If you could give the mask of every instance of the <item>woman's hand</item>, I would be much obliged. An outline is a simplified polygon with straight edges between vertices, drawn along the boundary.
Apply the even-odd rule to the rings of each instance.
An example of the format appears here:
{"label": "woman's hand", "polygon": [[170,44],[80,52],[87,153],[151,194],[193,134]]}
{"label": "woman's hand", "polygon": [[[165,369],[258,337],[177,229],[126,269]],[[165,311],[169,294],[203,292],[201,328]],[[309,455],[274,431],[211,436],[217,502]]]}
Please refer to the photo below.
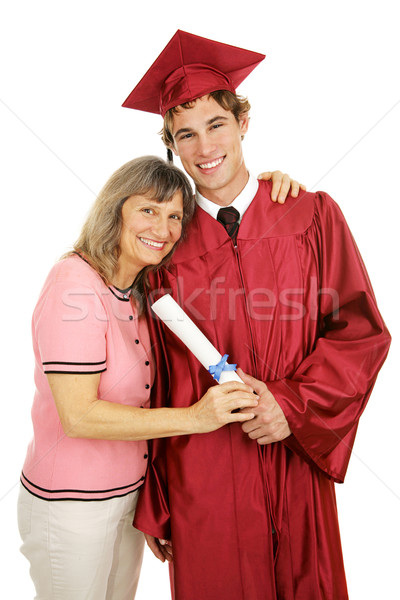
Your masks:
{"label": "woman's hand", "polygon": [[272,172],[267,172],[261,173],[258,177],[258,179],[267,180],[272,180],[271,200],[283,204],[285,201],[289,193],[293,198],[297,198],[300,190],[306,191],[306,186],[290,178],[289,174],[284,174],[280,171],[276,171]]}
{"label": "woman's hand", "polygon": [[[204,433],[214,431],[228,423],[249,421],[255,416],[251,409],[257,406],[259,397],[253,393],[253,388],[240,382],[233,381],[219,385],[211,386],[200,400],[189,408],[192,414],[195,433]],[[244,413],[232,411],[239,410],[247,407],[249,412]]]}
{"label": "woman's hand", "polygon": [[[93,439],[122,440],[140,440],[181,435],[187,435],[213,431],[228,423],[250,421],[254,416],[252,409],[257,407],[258,396],[254,396],[252,387],[241,382],[229,382],[211,387],[197,403],[188,407],[179,407],[141,408],[103,400],[97,397],[99,375],[47,374],[49,383],[65,434],[72,438],[79,437]],[[247,413],[230,412],[246,408]]]}

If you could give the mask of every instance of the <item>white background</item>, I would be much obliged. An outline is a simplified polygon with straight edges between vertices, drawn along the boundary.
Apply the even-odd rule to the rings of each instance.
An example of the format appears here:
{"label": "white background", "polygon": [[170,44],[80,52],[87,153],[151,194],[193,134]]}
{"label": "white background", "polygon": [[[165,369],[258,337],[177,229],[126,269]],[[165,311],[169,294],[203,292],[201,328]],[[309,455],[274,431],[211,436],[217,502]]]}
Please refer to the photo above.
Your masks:
{"label": "white background", "polygon": [[[252,103],[251,129],[244,142],[247,166],[254,172],[278,168],[289,172],[312,189],[325,189],[339,202],[354,234],[369,271],[381,311],[395,339],[361,423],[345,484],[337,489],[345,561],[351,600],[400,598],[398,541],[399,537],[400,482],[398,462],[398,422],[400,417],[398,382],[399,215],[400,49],[396,1],[338,0],[334,3],[320,0],[243,2],[241,7],[213,0],[162,2],[72,0],[68,2],[9,0],[0,16],[0,162],[2,273],[1,416],[2,472],[0,497],[1,597],[20,600],[34,596],[25,559],[20,555],[15,513],[19,473],[31,433],[30,414],[33,391],[30,319],[41,286],[51,265],[75,241],[88,208],[108,176],[125,161],[142,154],[165,154],[157,133],[161,126],[161,118],[119,107],[177,28],[267,54],[267,58],[239,89]],[[147,554],[137,599],[169,598],[167,569]]]}

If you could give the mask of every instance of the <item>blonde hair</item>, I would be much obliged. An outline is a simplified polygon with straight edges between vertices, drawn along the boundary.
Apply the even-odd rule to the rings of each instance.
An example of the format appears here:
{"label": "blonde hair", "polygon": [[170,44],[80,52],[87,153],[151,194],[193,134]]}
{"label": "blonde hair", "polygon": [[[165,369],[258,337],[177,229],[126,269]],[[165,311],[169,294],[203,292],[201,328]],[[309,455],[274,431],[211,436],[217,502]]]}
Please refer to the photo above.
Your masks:
{"label": "blonde hair", "polygon": [[[159,202],[169,202],[177,192],[181,192],[183,200],[182,239],[184,235],[188,224],[194,214],[195,202],[191,186],[188,180],[181,170],[158,157],[152,156],[144,156],[133,160],[120,167],[109,179],[100,192],[89,213],[78,238],[74,245],[74,251],[66,255],[76,252],[82,254],[103,279],[106,284],[110,283],[116,271],[120,252],[119,246],[122,226],[122,208],[126,200],[133,195],[146,195]],[[159,265],[147,267],[141,271],[135,281],[134,290],[142,294],[147,283],[147,275],[150,270],[154,270],[166,264],[173,254],[175,246]]]}
{"label": "blonde hair", "polygon": [[[209,93],[208,97],[212,97],[224,110],[232,112],[236,120],[239,122],[241,115],[250,111],[250,104],[247,98],[234,94],[227,90],[220,90]],[[172,134],[173,118],[180,108],[189,109],[193,107],[196,101],[194,100],[172,108],[165,113],[163,128],[160,132],[161,137],[164,144],[168,148],[174,147],[174,139]]]}

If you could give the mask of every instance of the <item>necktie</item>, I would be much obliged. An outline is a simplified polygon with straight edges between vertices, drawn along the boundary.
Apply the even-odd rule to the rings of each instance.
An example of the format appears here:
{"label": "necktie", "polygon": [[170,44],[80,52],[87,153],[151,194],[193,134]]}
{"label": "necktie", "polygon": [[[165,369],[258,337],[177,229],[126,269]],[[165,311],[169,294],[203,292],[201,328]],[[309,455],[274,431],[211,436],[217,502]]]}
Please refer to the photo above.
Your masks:
{"label": "necktie", "polygon": [[240,213],[233,207],[229,206],[219,209],[217,216],[217,220],[222,223],[229,235],[232,239],[236,246],[237,231],[238,233]]}

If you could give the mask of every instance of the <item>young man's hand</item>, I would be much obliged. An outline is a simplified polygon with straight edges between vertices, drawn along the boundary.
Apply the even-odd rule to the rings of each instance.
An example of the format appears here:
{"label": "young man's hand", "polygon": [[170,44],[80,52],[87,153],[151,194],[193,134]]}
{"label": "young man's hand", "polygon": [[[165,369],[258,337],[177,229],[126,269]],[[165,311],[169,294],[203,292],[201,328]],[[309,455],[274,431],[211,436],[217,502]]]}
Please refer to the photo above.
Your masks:
{"label": "young man's hand", "polygon": [[243,431],[248,434],[249,438],[255,440],[262,445],[280,441],[288,437],[291,433],[287,420],[281,408],[270,391],[268,389],[265,383],[260,381],[238,369],[237,372],[241,379],[248,385],[252,387],[259,396],[258,405],[255,407],[242,409],[242,413],[250,411],[256,414],[253,419],[242,424]]}
{"label": "young man's hand", "polygon": [[271,180],[272,184],[271,199],[276,202],[284,204],[289,192],[293,198],[297,198],[299,194],[300,190],[306,191],[306,186],[290,178],[289,174],[284,174],[280,171],[275,171],[273,172],[267,172],[261,173],[258,177],[258,179],[267,180]]}
{"label": "young man's hand", "polygon": [[167,562],[172,562],[173,559],[172,544],[170,541],[157,538],[144,533],[147,544],[157,559],[158,558],[162,562],[169,561]]}

